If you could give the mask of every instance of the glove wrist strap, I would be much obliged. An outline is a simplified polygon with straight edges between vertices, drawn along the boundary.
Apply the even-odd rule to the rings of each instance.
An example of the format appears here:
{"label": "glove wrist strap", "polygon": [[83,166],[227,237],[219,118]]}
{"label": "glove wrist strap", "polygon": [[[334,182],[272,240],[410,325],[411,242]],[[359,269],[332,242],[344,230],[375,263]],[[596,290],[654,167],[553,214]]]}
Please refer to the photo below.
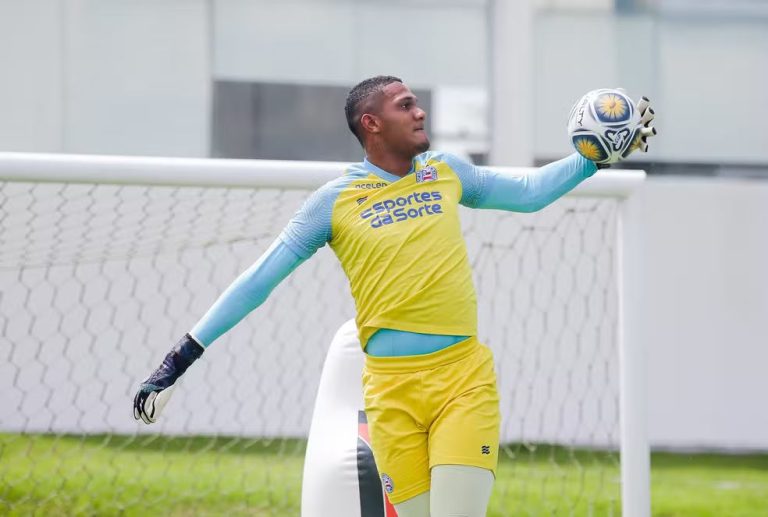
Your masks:
{"label": "glove wrist strap", "polygon": [[183,368],[182,373],[195,361],[200,358],[205,350],[205,348],[195,341],[189,334],[185,334],[173,348],[173,353],[177,356],[176,365]]}
{"label": "glove wrist strap", "polygon": [[168,352],[159,368],[152,373],[149,378],[145,380],[143,384],[150,386],[153,390],[160,389],[166,389],[175,383],[197,359],[201,357],[205,349],[187,334],[180,339],[170,352]]}

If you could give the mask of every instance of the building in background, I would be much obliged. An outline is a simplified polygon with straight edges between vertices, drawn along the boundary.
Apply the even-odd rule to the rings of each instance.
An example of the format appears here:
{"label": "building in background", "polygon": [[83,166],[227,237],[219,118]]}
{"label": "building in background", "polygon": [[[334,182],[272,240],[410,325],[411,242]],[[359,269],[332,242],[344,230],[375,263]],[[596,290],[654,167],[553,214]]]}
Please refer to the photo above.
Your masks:
{"label": "building in background", "polygon": [[532,3],[531,77],[514,79],[529,85],[531,112],[499,113],[490,102],[502,103],[505,91],[493,92],[494,76],[515,68],[520,55],[493,54],[493,21],[505,2],[490,0],[355,1],[351,0],[179,0],[170,2],[66,1],[54,4],[40,0],[0,4],[0,61],[3,65],[0,89],[0,150],[190,156],[288,157],[306,159],[359,159],[359,151],[345,126],[341,104],[345,90],[362,78],[381,73],[398,75],[426,97],[435,145],[485,161],[490,151],[492,120],[530,129],[530,156],[539,163],[571,152],[564,128],[569,107],[585,90],[621,85],[633,96],[649,95],[660,113],[657,126],[663,137],[653,142],[649,171],[763,175],[768,161],[768,134],[761,125],[768,115],[768,68],[759,64],[768,62],[768,9],[765,2],[710,0],[702,3],[683,0],[537,0]]}

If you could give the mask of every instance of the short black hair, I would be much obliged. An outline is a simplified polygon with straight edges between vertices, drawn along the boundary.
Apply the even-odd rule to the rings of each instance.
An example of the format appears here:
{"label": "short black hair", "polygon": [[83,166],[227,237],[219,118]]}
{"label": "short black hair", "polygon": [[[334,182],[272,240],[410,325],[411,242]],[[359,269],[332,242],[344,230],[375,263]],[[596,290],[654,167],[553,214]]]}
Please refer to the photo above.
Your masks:
{"label": "short black hair", "polygon": [[360,129],[360,108],[363,103],[373,95],[379,93],[385,86],[394,82],[403,83],[400,78],[393,76],[388,76],[380,75],[363,80],[352,88],[348,94],[345,106],[345,114],[349,128],[363,146],[362,135]]}

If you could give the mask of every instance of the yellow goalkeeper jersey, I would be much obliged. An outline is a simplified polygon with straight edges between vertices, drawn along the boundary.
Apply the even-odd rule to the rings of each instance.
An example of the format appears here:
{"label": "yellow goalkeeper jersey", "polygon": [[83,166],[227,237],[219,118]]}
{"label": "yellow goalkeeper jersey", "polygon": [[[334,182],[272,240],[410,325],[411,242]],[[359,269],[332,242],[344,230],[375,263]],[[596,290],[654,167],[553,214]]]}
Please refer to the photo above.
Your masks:
{"label": "yellow goalkeeper jersey", "polygon": [[427,160],[413,173],[392,182],[384,182],[375,173],[359,174],[353,172],[354,177],[340,193],[333,207],[330,244],[348,277],[357,310],[357,323],[363,347],[375,330],[386,328],[428,334],[473,335],[477,333],[477,302],[470,267],[459,221],[458,208],[462,193],[461,181],[445,161]]}
{"label": "yellow goalkeeper jersey", "polygon": [[402,177],[388,173],[368,161],[351,165],[344,175],[317,189],[281,233],[280,240],[301,259],[305,260],[326,243],[330,244],[349,280],[357,311],[356,320],[363,348],[378,329],[453,336],[473,336],[477,334],[477,299],[459,219],[459,204],[479,208],[496,208],[526,212],[540,209],[595,172],[595,165],[576,155],[544,167],[535,174],[513,176],[475,166],[447,153],[427,152],[414,157],[412,170]]}

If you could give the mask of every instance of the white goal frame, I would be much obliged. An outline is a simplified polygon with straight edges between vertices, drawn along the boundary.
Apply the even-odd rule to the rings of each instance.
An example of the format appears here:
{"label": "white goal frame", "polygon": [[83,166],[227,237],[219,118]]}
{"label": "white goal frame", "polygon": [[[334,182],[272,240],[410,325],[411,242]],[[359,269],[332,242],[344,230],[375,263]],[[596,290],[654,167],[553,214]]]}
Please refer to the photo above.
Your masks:
{"label": "white goal frame", "polygon": [[[347,164],[336,162],[326,162],[139,157],[18,153],[0,153],[0,182],[55,182],[122,185],[153,185],[191,187],[313,189],[338,176]],[[617,257],[619,311],[618,318],[620,429],[620,454],[622,491],[622,514],[626,517],[648,517],[650,513],[650,449],[647,430],[646,369],[645,348],[638,338],[641,334],[639,314],[642,284],[633,272],[637,271],[635,261],[638,256],[640,208],[633,195],[644,182],[645,172],[636,170],[603,170],[575,189],[569,196],[606,197],[619,199]],[[524,174],[529,168],[505,168],[504,170]],[[215,165],[216,175],[210,172]]]}

